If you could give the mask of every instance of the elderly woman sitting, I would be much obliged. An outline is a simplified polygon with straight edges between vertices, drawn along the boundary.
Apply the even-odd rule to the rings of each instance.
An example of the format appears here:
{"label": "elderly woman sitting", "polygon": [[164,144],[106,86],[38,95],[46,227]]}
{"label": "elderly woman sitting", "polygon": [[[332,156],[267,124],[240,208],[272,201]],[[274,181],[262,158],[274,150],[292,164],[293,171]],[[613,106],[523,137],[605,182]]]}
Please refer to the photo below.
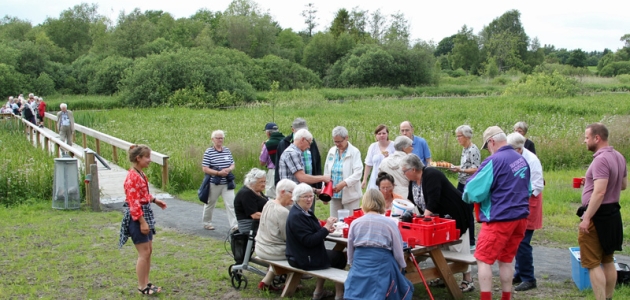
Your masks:
{"label": "elderly woman sitting", "polygon": [[[256,242],[256,255],[264,259],[271,260],[285,260],[286,242],[286,222],[289,212],[290,205],[293,204],[292,193],[296,186],[295,182],[288,179],[284,179],[278,182],[275,188],[277,196],[275,200],[269,201],[264,206],[260,219],[258,233],[255,238]],[[280,290],[274,286],[272,284],[275,274],[271,268],[270,268],[266,275],[258,285],[258,289],[263,290]]]}
{"label": "elderly woman sitting", "polygon": [[[310,208],[314,200],[314,196],[312,187],[305,183],[301,183],[293,190],[293,200],[295,204],[291,207],[286,224],[286,255],[289,265],[305,270],[319,270],[331,267],[342,269],[346,267],[346,256],[342,252],[325,249],[324,241],[327,235],[334,230],[333,225],[338,219],[334,217],[329,217],[323,227],[320,225],[319,221]],[[332,296],[332,292],[323,290],[324,279],[318,279],[316,283],[316,287],[312,298],[317,300]],[[335,299],[343,299],[343,293],[344,289],[343,284],[335,283],[336,289]]]}
{"label": "elderly woman sitting", "polygon": [[237,193],[234,200],[234,208],[236,217],[238,224],[239,232],[248,234],[252,230],[254,237],[257,232],[261,215],[263,208],[268,201],[268,198],[261,192],[265,190],[266,180],[266,172],[257,168],[253,168],[245,176],[244,186]]}
{"label": "elderly woman sitting", "polygon": [[405,199],[400,195],[394,192],[395,187],[394,180],[393,176],[389,174],[384,172],[380,172],[376,180],[376,184],[382,194],[384,198],[385,204],[385,210],[392,210],[393,200],[396,199]]}
{"label": "elderly woman sitting", "polygon": [[361,182],[360,182],[363,169],[360,151],[348,142],[348,131],[345,127],[337,126],[332,131],[333,140],[336,145],[330,149],[326,158],[324,169],[324,175],[330,175],[333,182],[333,193],[330,208],[330,215],[336,217],[339,209],[346,209],[350,211],[359,208],[359,202],[362,195]]}
{"label": "elderly woman sitting", "polygon": [[352,222],[349,232],[347,248],[347,255],[351,268],[345,283],[345,290],[344,299],[412,299],[413,285],[400,271],[406,267],[403,251],[401,234],[395,222],[391,219],[382,215],[385,211],[385,201],[381,193],[372,189],[368,189],[363,197],[362,208],[366,215]]}

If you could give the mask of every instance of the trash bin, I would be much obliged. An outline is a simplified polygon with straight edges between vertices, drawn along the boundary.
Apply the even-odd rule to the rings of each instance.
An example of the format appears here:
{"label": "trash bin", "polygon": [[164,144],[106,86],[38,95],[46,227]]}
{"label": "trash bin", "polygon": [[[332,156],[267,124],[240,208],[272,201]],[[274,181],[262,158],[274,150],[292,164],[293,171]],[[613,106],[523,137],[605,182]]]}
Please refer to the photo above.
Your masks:
{"label": "trash bin", "polygon": [[79,209],[81,200],[79,189],[80,189],[79,182],[79,178],[77,160],[76,158],[64,157],[55,159],[52,209]]}

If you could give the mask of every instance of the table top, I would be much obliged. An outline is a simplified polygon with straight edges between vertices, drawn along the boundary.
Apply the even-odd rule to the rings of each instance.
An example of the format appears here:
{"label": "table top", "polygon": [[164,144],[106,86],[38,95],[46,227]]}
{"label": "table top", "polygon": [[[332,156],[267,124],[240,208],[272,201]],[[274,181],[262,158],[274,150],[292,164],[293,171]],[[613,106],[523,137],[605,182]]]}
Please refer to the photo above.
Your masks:
{"label": "table top", "polygon": [[[414,253],[424,253],[443,246],[448,246],[455,245],[461,243],[461,240],[456,240],[454,241],[442,244],[431,246],[423,246],[417,245],[413,248],[410,250]],[[333,242],[340,244],[347,245],[348,238],[331,236],[330,235],[326,237],[327,242],[328,241]]]}

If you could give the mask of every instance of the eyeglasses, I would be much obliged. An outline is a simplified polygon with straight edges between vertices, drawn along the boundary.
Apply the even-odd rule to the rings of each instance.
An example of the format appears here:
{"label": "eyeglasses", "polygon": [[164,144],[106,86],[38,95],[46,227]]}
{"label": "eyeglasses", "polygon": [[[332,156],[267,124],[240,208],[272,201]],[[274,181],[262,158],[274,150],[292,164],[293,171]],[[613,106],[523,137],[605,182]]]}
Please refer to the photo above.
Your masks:
{"label": "eyeglasses", "polygon": [[312,145],[313,139],[310,139],[310,140],[306,138],[302,138],[310,145],[311,143]]}
{"label": "eyeglasses", "polygon": [[345,141],[346,139],[347,138],[343,138],[339,141],[335,140],[333,140],[334,144],[339,144]]}
{"label": "eyeglasses", "polygon": [[402,169],[403,173],[404,174],[405,174],[409,171],[414,169],[412,168],[406,170]]}
{"label": "eyeglasses", "polygon": [[465,136],[463,135],[456,135],[456,138],[462,138]]}
{"label": "eyeglasses", "polygon": [[223,137],[215,137],[212,139],[222,140],[225,138]]}
{"label": "eyeglasses", "polygon": [[394,190],[392,189],[395,187],[391,186],[393,187],[379,187],[379,190],[386,191]]}
{"label": "eyeglasses", "polygon": [[298,198],[303,199],[313,199],[314,197],[314,195],[310,194],[312,195],[302,195]]}

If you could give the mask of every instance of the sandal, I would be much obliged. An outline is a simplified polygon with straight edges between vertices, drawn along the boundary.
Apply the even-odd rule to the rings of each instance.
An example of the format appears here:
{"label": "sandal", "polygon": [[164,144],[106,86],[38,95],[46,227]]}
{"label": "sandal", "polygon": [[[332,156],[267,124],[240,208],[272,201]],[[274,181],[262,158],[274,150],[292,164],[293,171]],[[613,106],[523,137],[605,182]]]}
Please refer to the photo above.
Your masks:
{"label": "sandal", "polygon": [[325,290],[319,293],[313,293],[313,295],[312,300],[319,300],[324,298],[328,298],[329,297],[334,296],[334,293],[331,291]]}
{"label": "sandal", "polygon": [[155,295],[161,292],[161,288],[148,284],[146,288],[142,289],[138,288],[139,293],[140,293],[144,295]]}
{"label": "sandal", "polygon": [[440,278],[438,278],[433,280],[432,280],[428,282],[428,285],[432,287],[444,287],[445,285],[444,281]]}
{"label": "sandal", "polygon": [[204,229],[209,230],[215,230],[215,227],[211,225],[206,225],[205,224]]}
{"label": "sandal", "polygon": [[475,290],[475,286],[474,285],[473,280],[469,281],[463,280],[460,284],[460,288],[462,291],[463,292],[470,292]]}

